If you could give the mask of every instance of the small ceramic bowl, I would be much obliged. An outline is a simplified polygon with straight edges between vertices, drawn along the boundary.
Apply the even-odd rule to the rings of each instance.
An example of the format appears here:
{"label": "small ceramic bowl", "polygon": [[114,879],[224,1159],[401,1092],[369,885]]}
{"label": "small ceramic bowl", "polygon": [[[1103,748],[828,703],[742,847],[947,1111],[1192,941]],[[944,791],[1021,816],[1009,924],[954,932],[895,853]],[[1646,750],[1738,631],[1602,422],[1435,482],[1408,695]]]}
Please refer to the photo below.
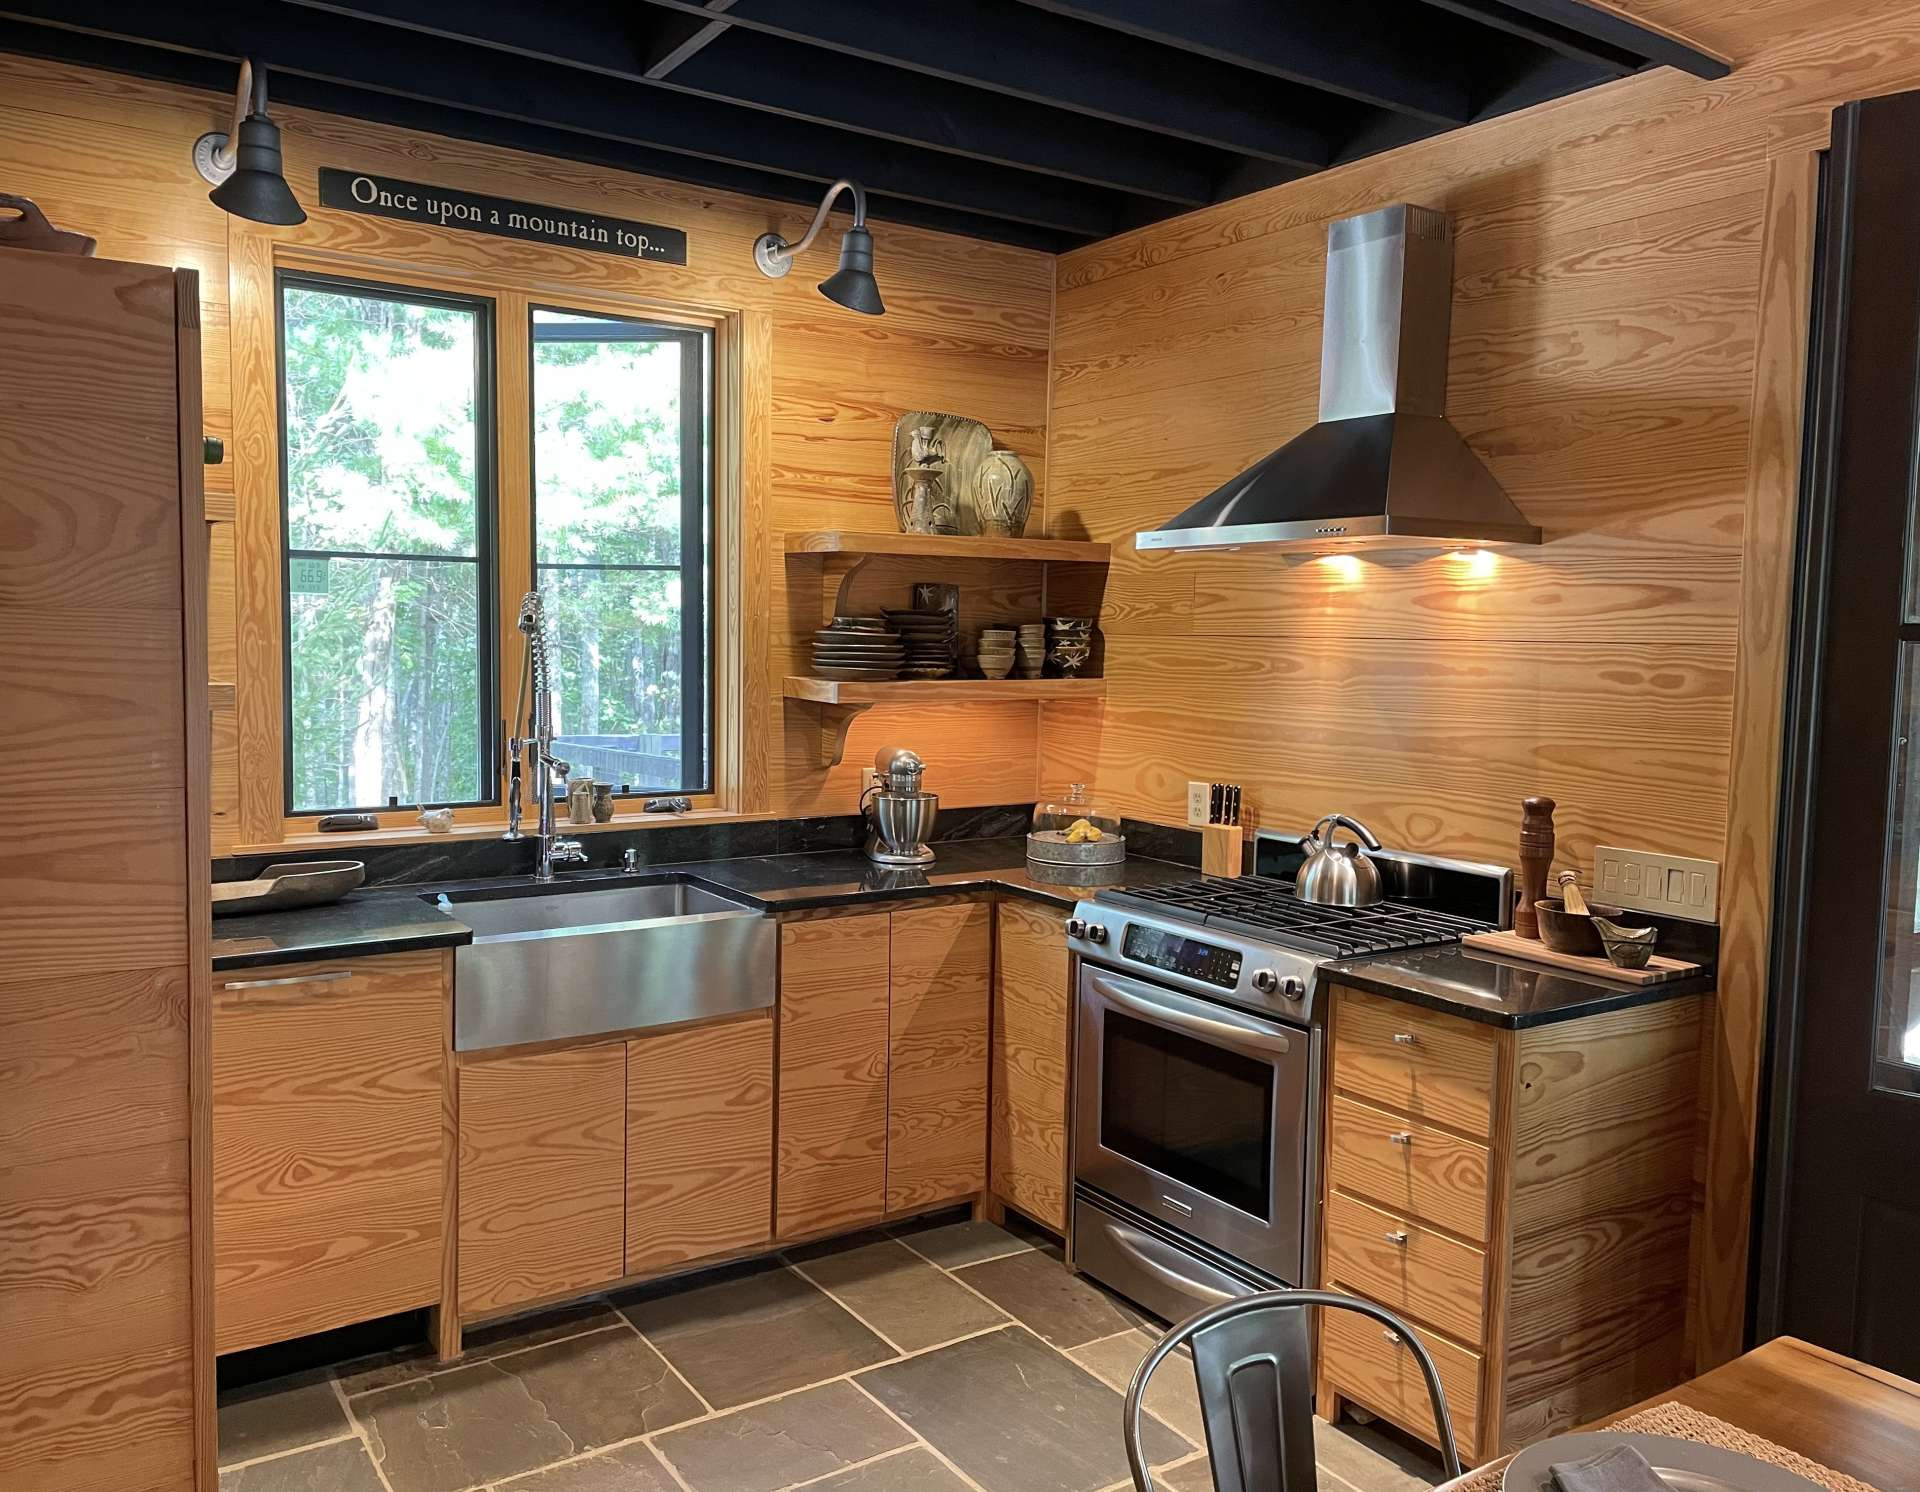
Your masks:
{"label": "small ceramic bowl", "polygon": [[1659,932],[1655,927],[1627,928],[1602,916],[1594,919],[1595,929],[1609,961],[1617,967],[1632,969],[1644,969],[1652,958]]}

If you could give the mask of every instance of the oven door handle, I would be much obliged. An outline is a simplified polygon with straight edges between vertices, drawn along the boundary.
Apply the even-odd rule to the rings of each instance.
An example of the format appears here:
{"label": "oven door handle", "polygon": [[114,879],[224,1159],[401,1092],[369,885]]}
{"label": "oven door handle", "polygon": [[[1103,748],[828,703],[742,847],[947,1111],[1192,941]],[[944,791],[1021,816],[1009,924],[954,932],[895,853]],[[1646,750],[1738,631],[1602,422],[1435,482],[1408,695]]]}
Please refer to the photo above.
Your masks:
{"label": "oven door handle", "polygon": [[1175,1028],[1238,1050],[1283,1055],[1291,1051],[1292,1043],[1288,1035],[1262,1025],[1232,1019],[1227,1013],[1203,1014],[1188,1008],[1184,996],[1156,994],[1150,997],[1137,994],[1096,973],[1090,978],[1093,990],[1120,1008],[1149,1021]]}

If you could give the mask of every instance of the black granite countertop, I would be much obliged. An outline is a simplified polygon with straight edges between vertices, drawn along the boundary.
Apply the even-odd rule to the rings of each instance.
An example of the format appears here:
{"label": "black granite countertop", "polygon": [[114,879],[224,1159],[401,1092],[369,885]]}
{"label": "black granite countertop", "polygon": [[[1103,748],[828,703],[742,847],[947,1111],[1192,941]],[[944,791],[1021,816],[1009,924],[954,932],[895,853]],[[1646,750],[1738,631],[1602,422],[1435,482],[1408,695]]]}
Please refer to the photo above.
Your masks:
{"label": "black granite countertop", "polygon": [[1516,1030],[1709,992],[1716,984],[1711,973],[1647,985],[1634,985],[1601,979],[1454,945],[1335,962],[1322,971],[1323,979],[1500,1027]]}
{"label": "black granite countertop", "polygon": [[[941,842],[933,865],[922,868],[877,867],[858,851],[813,852],[648,865],[643,874],[677,876],[703,883],[774,912],[856,905],[957,893],[999,891],[1070,909],[1079,898],[1105,886],[1157,884],[1197,878],[1195,868],[1147,858],[1133,858],[1097,882],[1051,883],[1036,879],[1026,864],[1024,837]],[[308,960],[461,945],[472,941],[471,929],[422,898],[427,892],[525,886],[523,877],[363,889],[330,906],[221,918],[214,922],[213,969],[221,971]],[[562,874],[558,882],[586,885],[609,878],[606,870]]]}
{"label": "black granite countertop", "polygon": [[[1193,866],[1134,856],[1099,880],[1063,884],[1037,879],[1026,861],[1024,837],[942,841],[932,866],[900,869],[876,866],[857,850],[758,855],[648,866],[644,873],[689,878],[773,912],[856,906],[948,894],[991,891],[1016,895],[1065,909],[1099,889],[1176,883],[1200,876]],[[1711,975],[1640,987],[1598,980],[1456,945],[1335,962],[1323,974],[1331,981],[1513,1030],[1706,992],[1714,987]],[[525,876],[361,889],[332,906],[218,919],[214,923],[213,968],[222,971],[315,959],[456,946],[472,941],[471,929],[424,898],[422,893],[489,888],[531,889]],[[587,885],[619,875],[604,869],[561,875],[560,882]]]}
{"label": "black granite countertop", "polygon": [[212,966],[216,972],[295,962],[322,957],[350,957],[449,947],[472,942],[472,930],[410,892],[382,888],[357,891],[330,905],[216,918],[213,923]]}

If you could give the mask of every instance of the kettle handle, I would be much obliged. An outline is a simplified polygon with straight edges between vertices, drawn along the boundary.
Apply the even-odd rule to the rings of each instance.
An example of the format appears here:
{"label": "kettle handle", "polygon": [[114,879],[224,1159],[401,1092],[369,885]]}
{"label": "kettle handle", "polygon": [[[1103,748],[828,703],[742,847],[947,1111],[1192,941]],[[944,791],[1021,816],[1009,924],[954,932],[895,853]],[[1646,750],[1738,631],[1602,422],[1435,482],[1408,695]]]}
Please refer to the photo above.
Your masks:
{"label": "kettle handle", "polygon": [[[1356,819],[1342,813],[1334,813],[1325,816],[1316,823],[1307,838],[1321,851],[1330,851],[1333,847],[1333,832],[1335,827],[1344,826],[1354,834],[1369,851],[1379,851],[1382,847],[1381,843],[1368,827]],[[1325,838],[1320,837],[1323,826],[1326,830]]]}

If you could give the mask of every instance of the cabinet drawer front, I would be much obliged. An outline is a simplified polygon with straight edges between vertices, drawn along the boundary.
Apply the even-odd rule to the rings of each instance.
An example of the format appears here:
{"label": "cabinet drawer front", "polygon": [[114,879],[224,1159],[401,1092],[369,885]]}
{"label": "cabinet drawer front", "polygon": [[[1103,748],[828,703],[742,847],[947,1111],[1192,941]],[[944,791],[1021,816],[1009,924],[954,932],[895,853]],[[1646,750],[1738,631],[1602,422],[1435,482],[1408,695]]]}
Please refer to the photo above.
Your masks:
{"label": "cabinet drawer front", "polygon": [[1487,1240],[1489,1211],[1489,1152],[1485,1146],[1337,1095],[1329,1106],[1328,1184],[1482,1243]]}
{"label": "cabinet drawer front", "polygon": [[1417,1117],[1482,1137],[1489,1136],[1499,1040],[1496,1032],[1470,1021],[1343,988],[1337,992],[1333,1063],[1334,1087]]}
{"label": "cabinet drawer front", "polygon": [[[1438,1439],[1425,1379],[1411,1349],[1372,1320],[1347,1310],[1323,1311],[1323,1375],[1336,1388],[1431,1443]],[[1463,1459],[1477,1460],[1482,1358],[1431,1333],[1421,1333],[1421,1340],[1434,1359]],[[1345,1282],[1328,1288],[1363,1294]]]}
{"label": "cabinet drawer front", "polygon": [[1485,1255],[1479,1250],[1335,1191],[1329,1195],[1326,1215],[1327,1273],[1350,1282],[1367,1296],[1418,1321],[1432,1325],[1463,1342],[1478,1345],[1483,1339]]}

